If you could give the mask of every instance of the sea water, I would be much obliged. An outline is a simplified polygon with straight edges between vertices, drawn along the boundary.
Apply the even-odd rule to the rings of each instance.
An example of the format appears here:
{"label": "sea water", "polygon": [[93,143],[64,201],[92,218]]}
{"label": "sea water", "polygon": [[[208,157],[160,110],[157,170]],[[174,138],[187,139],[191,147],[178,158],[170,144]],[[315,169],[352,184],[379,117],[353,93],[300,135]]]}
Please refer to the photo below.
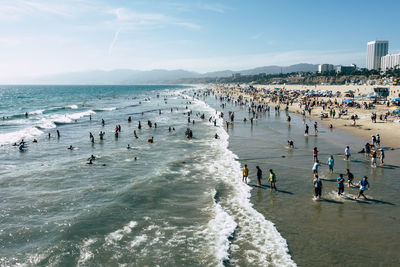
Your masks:
{"label": "sea water", "polygon": [[[294,266],[286,241],[277,230],[274,224],[253,208],[250,202],[251,188],[241,182],[241,171],[237,156],[228,149],[229,137],[216,110],[201,100],[193,98],[195,93],[200,94],[199,88],[176,86],[0,86],[0,266],[28,266],[214,266],[233,265],[250,266]],[[22,151],[12,144],[22,140],[26,141],[26,148]],[[185,132],[188,127],[193,131],[193,139],[186,139]],[[122,126],[117,139],[114,133],[116,125]],[[92,154],[96,157],[92,165],[86,163]],[[94,135],[95,143],[90,143],[89,132]],[[99,131],[105,132],[104,141],[99,138]],[[189,124],[187,111],[192,111]],[[154,144],[146,141],[154,136]],[[148,119],[154,125],[150,128],[147,124]],[[133,137],[135,129],[139,139]],[[200,114],[204,114],[205,119],[200,119]],[[138,129],[139,120],[143,128]],[[73,150],[66,149],[72,144]]]}

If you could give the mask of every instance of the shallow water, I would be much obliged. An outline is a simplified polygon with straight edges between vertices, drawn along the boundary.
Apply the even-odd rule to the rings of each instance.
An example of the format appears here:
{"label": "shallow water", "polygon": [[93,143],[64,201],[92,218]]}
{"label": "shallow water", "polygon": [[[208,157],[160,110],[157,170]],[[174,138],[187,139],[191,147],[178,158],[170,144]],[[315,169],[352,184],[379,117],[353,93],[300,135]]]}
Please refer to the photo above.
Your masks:
{"label": "shallow water", "polygon": [[[250,202],[251,188],[241,183],[240,165],[235,156],[228,148],[228,136],[222,125],[222,120],[217,119],[217,128],[207,119],[216,115],[215,110],[203,102],[189,99],[195,90],[187,87],[164,86],[1,86],[1,116],[5,116],[0,125],[0,195],[0,265],[75,266],[111,265],[132,266],[218,266],[227,265],[256,266],[263,265],[286,266],[295,265],[290,256],[286,242],[271,222],[254,209]],[[19,142],[22,137],[27,143],[26,151],[21,152],[11,143]],[[193,130],[194,138],[190,141],[183,136],[187,126]],[[187,110],[192,110],[196,124],[187,124]],[[121,125],[122,130],[117,139],[114,135],[115,125]],[[92,153],[96,158],[93,165],[85,164]],[[158,123],[157,128],[147,126],[147,120]],[[104,141],[99,140],[99,131],[106,131]],[[90,144],[89,132],[93,133],[96,143]],[[152,145],[145,141],[152,135],[155,141]],[[204,114],[206,119],[202,120],[194,114]],[[56,130],[60,130],[61,138],[56,138]],[[76,148],[72,151],[67,149],[70,144]],[[128,115],[132,117],[132,123],[127,122]],[[168,132],[168,127],[174,127],[175,131]],[[135,129],[139,138],[132,137]],[[137,129],[139,119],[143,128]],[[216,132],[221,139],[213,139]],[[135,149],[127,150],[127,143]],[[100,125],[101,119],[105,120],[105,126]],[[34,137],[39,143],[31,143]]]}
{"label": "shallow water", "polygon": [[[291,114],[292,121],[289,127],[286,121],[286,114],[282,111],[278,114],[272,111],[263,115],[251,126],[250,121],[243,122],[244,117],[249,118],[249,114],[241,107],[229,103],[224,112],[235,111],[235,123],[228,131],[230,135],[229,148],[233,153],[237,154],[242,165],[248,164],[250,172],[251,200],[255,209],[264,215],[266,219],[273,222],[287,242],[294,261],[301,266],[397,266],[400,258],[396,248],[400,245],[399,213],[399,199],[398,194],[400,187],[398,176],[400,166],[393,164],[387,164],[383,167],[371,168],[368,160],[361,154],[355,153],[362,148],[366,141],[337,130],[331,131],[320,126],[318,137],[313,135],[313,121],[306,120],[310,128],[310,136],[304,137],[305,126],[302,118]],[[357,187],[345,188],[345,197],[337,197],[336,179],[340,173],[344,173],[347,167],[355,176],[355,182],[359,181],[363,175],[368,175],[371,188],[365,193],[370,200],[353,200],[359,191]],[[320,167],[319,173],[323,180],[323,201],[313,201],[312,168],[312,149],[316,146],[320,152],[320,161],[326,164]],[[270,168],[274,170],[277,176],[277,184],[278,192],[270,192],[266,177]],[[258,164],[263,171],[263,187],[256,187],[256,168]],[[334,155],[335,161],[334,174],[329,174],[326,162],[330,154]],[[352,152],[351,161],[342,160],[345,146],[349,144]],[[208,101],[213,103],[213,107],[222,110],[220,103],[210,96]],[[295,149],[286,149],[287,140],[294,140]]]}

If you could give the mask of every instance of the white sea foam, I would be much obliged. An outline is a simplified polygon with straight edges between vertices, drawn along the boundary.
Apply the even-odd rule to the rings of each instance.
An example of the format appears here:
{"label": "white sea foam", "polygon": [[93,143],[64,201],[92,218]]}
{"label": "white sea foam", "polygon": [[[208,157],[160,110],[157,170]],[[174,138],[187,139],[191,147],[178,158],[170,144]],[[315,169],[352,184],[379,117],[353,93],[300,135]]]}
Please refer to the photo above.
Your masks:
{"label": "white sea foam", "polygon": [[[258,265],[287,266],[296,266],[290,255],[286,241],[277,230],[273,223],[269,221],[261,214],[254,209],[250,201],[251,193],[251,187],[245,184],[241,180],[241,170],[240,163],[236,160],[238,157],[228,149],[228,143],[229,136],[223,126],[223,119],[217,117],[217,124],[216,131],[220,138],[215,140],[215,143],[219,145],[217,148],[219,150],[215,161],[209,165],[209,171],[218,179],[231,186],[232,190],[228,198],[218,203],[222,209],[221,213],[229,213],[237,224],[239,230],[235,234],[235,244],[229,248],[232,253],[241,253],[244,247],[249,252],[245,254],[246,260],[249,264]],[[216,116],[216,111],[204,102],[200,100],[194,100],[193,102],[207,110],[214,116]],[[223,255],[222,259],[228,257],[224,253],[225,250],[221,249],[216,251],[217,257]],[[228,225],[232,226],[231,221]],[[225,232],[225,241],[227,237]],[[222,246],[227,245],[224,242]],[[240,243],[240,246],[235,245]]]}
{"label": "white sea foam", "polygon": [[44,110],[42,108],[41,110],[37,110],[30,112],[29,113],[29,114],[33,114],[38,115],[43,114]]}
{"label": "white sea foam", "polygon": [[[220,266],[223,266],[223,262],[229,259],[229,253],[230,243],[229,238],[231,237],[237,226],[237,224],[232,216],[231,216],[222,208],[220,204],[216,203],[214,199],[214,206],[215,218],[211,220],[208,224],[208,228],[214,237],[213,239],[215,254]],[[216,192],[215,189],[213,195],[215,196]]]}
{"label": "white sea foam", "polygon": [[131,240],[131,247],[135,247],[138,246],[142,243],[146,241],[147,241],[147,237],[144,233],[143,235],[140,235],[136,237],[132,242]]}
{"label": "white sea foam", "polygon": [[108,244],[112,244],[116,242],[121,240],[124,236],[130,233],[131,233],[133,227],[134,228],[137,224],[138,223],[134,221],[130,221],[129,223],[122,228],[108,234],[105,238],[106,243]]}
{"label": "white sea foam", "polygon": [[78,106],[76,105],[71,105],[67,107],[70,107],[68,108],[74,109],[78,109]]}
{"label": "white sea foam", "polygon": [[90,239],[85,239],[83,243],[80,247],[80,254],[78,262],[78,266],[85,265],[86,262],[94,256],[93,252],[90,250],[90,246],[96,242],[96,240],[94,239],[88,238]]}
{"label": "white sea foam", "polygon": [[44,133],[35,127],[28,127],[17,131],[6,133],[4,133],[0,134],[0,145],[9,144],[10,144],[21,141],[21,139],[29,140]]}
{"label": "white sea foam", "polygon": [[94,110],[103,111],[111,111],[116,110],[116,107],[111,107],[109,108],[97,108]]}
{"label": "white sea foam", "polygon": [[76,120],[83,117],[91,115],[91,114],[95,114],[95,112],[91,110],[80,112],[76,113],[58,114],[53,114],[45,117],[39,120],[37,126],[43,129],[51,129],[56,127],[56,123],[72,123]]}

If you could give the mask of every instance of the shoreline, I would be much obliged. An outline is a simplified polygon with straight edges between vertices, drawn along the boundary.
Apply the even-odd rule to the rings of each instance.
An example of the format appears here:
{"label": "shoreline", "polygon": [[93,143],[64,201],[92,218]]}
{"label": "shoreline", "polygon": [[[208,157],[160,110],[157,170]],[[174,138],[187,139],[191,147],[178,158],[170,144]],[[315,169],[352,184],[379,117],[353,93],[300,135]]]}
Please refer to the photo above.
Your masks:
{"label": "shoreline", "polygon": [[[395,118],[388,118],[387,122],[377,119],[375,124],[371,121],[370,116],[371,112],[376,112],[378,115],[384,113],[388,108],[384,105],[376,105],[376,108],[371,110],[358,109],[349,107],[347,115],[340,118],[337,116],[334,118],[330,117],[320,120],[320,114],[323,108],[319,106],[313,108],[310,115],[306,112],[306,118],[317,122],[328,128],[332,123],[333,130],[338,129],[346,132],[363,140],[364,144],[371,141],[371,136],[379,133],[381,137],[381,147],[385,147],[386,153],[386,161],[392,164],[400,164],[400,141],[397,134],[400,129],[400,121],[397,123]],[[247,92],[243,89],[249,85],[225,85],[223,86],[215,84],[210,87],[216,93],[236,99],[239,97],[250,102],[254,101],[257,104],[268,104],[272,108],[276,105],[280,105],[282,111],[286,103],[279,102],[272,102],[270,97],[261,95],[263,89],[270,90],[276,86],[270,85],[256,85],[254,88],[259,92],[249,91]],[[357,90],[356,86],[320,86],[288,85],[283,87],[290,91],[311,89],[314,90],[327,90],[338,91],[343,94],[345,90],[352,89]],[[299,107],[299,102],[294,102],[288,106],[289,113],[302,117],[302,108]],[[359,86],[359,94],[366,93],[372,90],[373,86]],[[400,87],[391,86],[390,89],[391,96],[396,95],[400,92]],[[357,114],[359,116],[355,126],[349,116]],[[315,100],[327,100],[327,97],[316,97]],[[345,97],[337,97],[338,102],[344,101]],[[330,111],[323,111],[327,113]]]}
{"label": "shoreline", "polygon": [[[363,140],[343,130],[333,131],[322,125],[319,136],[304,136],[303,122],[301,116],[294,116],[291,125],[287,125],[285,113],[273,111],[259,114],[253,125],[249,121],[245,122],[241,119],[250,116],[245,108],[225,99],[219,104],[226,103],[227,106],[217,109],[225,113],[235,111],[235,123],[226,128],[229,135],[229,148],[237,157],[242,167],[247,163],[249,170],[249,185],[251,189],[251,202],[256,210],[272,223],[287,242],[290,254],[295,263],[300,266],[307,265],[342,265],[378,264],[393,265],[398,259],[395,249],[399,240],[395,238],[399,233],[393,220],[397,217],[398,204],[397,195],[398,182],[394,180],[398,166],[388,165],[371,168],[369,160],[354,151],[350,161],[343,160],[343,150],[346,144],[354,148],[363,145]],[[366,194],[370,200],[354,200],[359,187],[346,187],[344,198],[337,196],[336,177],[348,167],[355,176],[356,183],[364,174],[370,178],[371,188]],[[315,145],[321,150],[320,159],[323,164],[331,153],[335,159],[334,173],[330,174],[325,163],[321,166],[319,174],[323,181],[322,201],[312,201],[314,191],[312,183],[312,149]],[[273,169],[277,175],[277,191],[269,192],[268,169]],[[256,166],[260,166],[263,172],[261,187],[257,186]],[[286,149],[286,139],[292,139],[295,143],[295,149]],[[306,120],[309,124],[313,118],[307,117]],[[382,249],[386,254],[377,254]],[[369,235],[363,234],[368,229]],[[314,250],[319,250],[317,256]],[[379,223],[382,227],[376,228]]]}

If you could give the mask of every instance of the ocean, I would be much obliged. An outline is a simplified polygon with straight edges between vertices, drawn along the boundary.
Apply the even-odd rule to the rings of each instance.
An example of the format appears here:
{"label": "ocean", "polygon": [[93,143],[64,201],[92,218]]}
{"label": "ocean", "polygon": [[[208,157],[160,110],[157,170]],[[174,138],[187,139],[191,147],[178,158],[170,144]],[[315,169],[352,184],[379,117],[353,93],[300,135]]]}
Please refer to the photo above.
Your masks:
{"label": "ocean", "polygon": [[[0,266],[295,266],[286,240],[263,212],[255,209],[251,201],[252,187],[241,183],[241,166],[237,155],[229,148],[229,136],[217,111],[219,103],[213,96],[205,98],[201,87],[179,86],[0,86],[0,259]],[[16,145],[23,138],[27,146],[21,152]],[[187,139],[184,134],[188,127],[193,131],[193,139]],[[114,133],[116,125],[122,126],[117,138]],[[92,164],[86,164],[91,154],[96,158]],[[99,138],[99,131],[105,132],[104,141]],[[94,137],[94,143],[88,138],[91,132]],[[155,141],[148,144],[147,139],[152,137]],[[148,126],[147,121],[152,121],[152,127]],[[188,111],[192,113],[188,122]],[[72,144],[73,150],[66,149]],[[134,137],[135,130],[139,138]],[[139,120],[142,128],[138,129]]]}

